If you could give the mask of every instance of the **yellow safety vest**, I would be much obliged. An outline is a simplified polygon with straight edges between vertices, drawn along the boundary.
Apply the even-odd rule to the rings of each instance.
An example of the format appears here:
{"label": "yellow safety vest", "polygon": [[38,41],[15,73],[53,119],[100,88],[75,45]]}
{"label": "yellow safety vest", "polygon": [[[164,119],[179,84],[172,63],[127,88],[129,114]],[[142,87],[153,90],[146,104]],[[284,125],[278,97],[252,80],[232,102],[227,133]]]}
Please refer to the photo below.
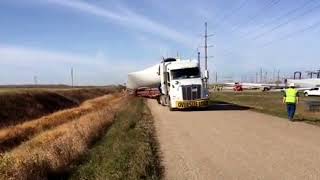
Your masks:
{"label": "yellow safety vest", "polygon": [[290,88],[286,90],[286,103],[296,103],[297,99],[297,97],[296,99],[297,95],[298,91],[296,89]]}

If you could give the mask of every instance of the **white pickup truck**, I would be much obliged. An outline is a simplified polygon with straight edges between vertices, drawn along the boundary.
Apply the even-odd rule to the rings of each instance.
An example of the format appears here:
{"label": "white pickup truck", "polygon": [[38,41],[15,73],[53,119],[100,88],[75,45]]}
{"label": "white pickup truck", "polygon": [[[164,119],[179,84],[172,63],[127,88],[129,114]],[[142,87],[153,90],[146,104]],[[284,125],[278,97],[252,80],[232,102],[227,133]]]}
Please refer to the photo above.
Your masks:
{"label": "white pickup truck", "polygon": [[305,90],[304,93],[305,96],[320,96],[320,89],[318,86],[317,88],[313,88],[309,90]]}

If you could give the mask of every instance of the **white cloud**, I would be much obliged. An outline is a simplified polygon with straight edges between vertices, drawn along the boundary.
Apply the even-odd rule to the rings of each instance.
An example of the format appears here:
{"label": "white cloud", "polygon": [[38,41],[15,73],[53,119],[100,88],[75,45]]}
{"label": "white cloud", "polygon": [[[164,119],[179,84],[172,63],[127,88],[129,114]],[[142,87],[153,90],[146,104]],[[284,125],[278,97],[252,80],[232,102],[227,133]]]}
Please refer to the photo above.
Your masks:
{"label": "white cloud", "polygon": [[152,20],[145,16],[136,13],[126,7],[122,7],[116,11],[108,9],[102,8],[98,6],[82,1],[76,0],[48,0],[45,2],[58,5],[76,10],[99,17],[104,18],[115,23],[126,27],[131,28],[137,29],[141,31],[158,35],[164,38],[170,39],[183,45],[187,47],[194,47],[193,38],[187,35],[181,33],[171,28]]}
{"label": "white cloud", "polygon": [[48,51],[46,50],[34,49],[22,47],[4,45],[0,45],[0,55],[1,59],[0,64],[15,65],[19,64],[28,66],[29,64],[42,63],[71,64],[87,64],[92,63],[92,59],[91,59],[87,57],[79,56],[72,54],[56,52]]}
{"label": "white cloud", "polygon": [[[127,73],[132,71],[138,69],[134,62],[135,61],[130,61],[117,59],[117,60],[108,57],[101,51],[97,51],[97,53],[91,56],[85,55],[52,51],[30,48],[5,45],[0,45],[0,84],[9,84],[14,82],[25,83],[29,82],[29,81],[33,75],[39,75],[42,79],[42,83],[68,83],[69,71],[71,67],[74,67],[76,71],[78,79],[77,80],[78,84],[95,85],[111,84],[125,82]],[[13,76],[4,75],[14,71]]]}

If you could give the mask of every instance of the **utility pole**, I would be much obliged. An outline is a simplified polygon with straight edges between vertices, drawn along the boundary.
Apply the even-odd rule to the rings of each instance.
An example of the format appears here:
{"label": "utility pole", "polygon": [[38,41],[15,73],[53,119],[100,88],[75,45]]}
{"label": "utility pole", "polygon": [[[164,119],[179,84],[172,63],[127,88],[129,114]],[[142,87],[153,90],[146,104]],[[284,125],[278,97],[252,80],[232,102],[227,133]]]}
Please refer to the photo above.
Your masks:
{"label": "utility pole", "polygon": [[197,53],[198,57],[197,56],[198,60],[199,68],[201,68],[201,59],[199,49]]}
{"label": "utility pole", "polygon": [[37,76],[35,76],[33,77],[34,81],[34,85],[37,86],[38,82],[37,81]]}
{"label": "utility pole", "polygon": [[268,79],[268,72],[266,70],[265,75],[265,83],[267,83]]}
{"label": "utility pole", "polygon": [[218,80],[218,73],[216,71],[215,76],[215,81],[217,84]]}
{"label": "utility pole", "polygon": [[207,22],[205,22],[205,34],[204,36],[205,40],[204,44],[205,42],[204,46],[205,56],[205,66],[204,64],[205,70],[205,79],[204,77],[205,84],[204,82],[206,89],[208,86],[209,73],[208,70],[208,47],[212,47],[210,46],[208,46],[208,37],[212,36],[213,35],[208,35],[207,24]]}
{"label": "utility pole", "polygon": [[272,80],[274,84],[275,81],[275,69],[273,69],[273,73]]}
{"label": "utility pole", "polygon": [[71,68],[71,83],[72,89],[74,86],[74,75],[73,68]]}
{"label": "utility pole", "polygon": [[207,31],[207,22],[205,22],[205,48],[204,46],[205,50],[205,70],[207,70],[207,63],[208,55],[208,51],[207,48],[208,50],[207,40],[208,36]]}
{"label": "utility pole", "polygon": [[261,67],[260,69],[260,83],[262,83],[263,79],[263,71]]}

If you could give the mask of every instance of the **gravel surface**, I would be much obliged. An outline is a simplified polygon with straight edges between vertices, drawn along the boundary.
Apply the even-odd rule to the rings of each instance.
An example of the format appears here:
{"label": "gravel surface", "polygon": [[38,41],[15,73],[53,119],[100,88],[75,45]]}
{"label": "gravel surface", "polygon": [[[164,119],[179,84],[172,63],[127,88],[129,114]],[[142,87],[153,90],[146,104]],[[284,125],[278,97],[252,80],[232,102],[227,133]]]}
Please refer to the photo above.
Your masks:
{"label": "gravel surface", "polygon": [[280,179],[285,180],[320,179],[320,127],[298,122],[289,122],[284,119],[247,110],[228,110],[222,107],[215,110],[199,111],[170,112],[167,107],[159,106],[155,100],[148,100],[148,104],[155,119],[156,132],[158,136],[165,169],[165,179],[236,179]]}

